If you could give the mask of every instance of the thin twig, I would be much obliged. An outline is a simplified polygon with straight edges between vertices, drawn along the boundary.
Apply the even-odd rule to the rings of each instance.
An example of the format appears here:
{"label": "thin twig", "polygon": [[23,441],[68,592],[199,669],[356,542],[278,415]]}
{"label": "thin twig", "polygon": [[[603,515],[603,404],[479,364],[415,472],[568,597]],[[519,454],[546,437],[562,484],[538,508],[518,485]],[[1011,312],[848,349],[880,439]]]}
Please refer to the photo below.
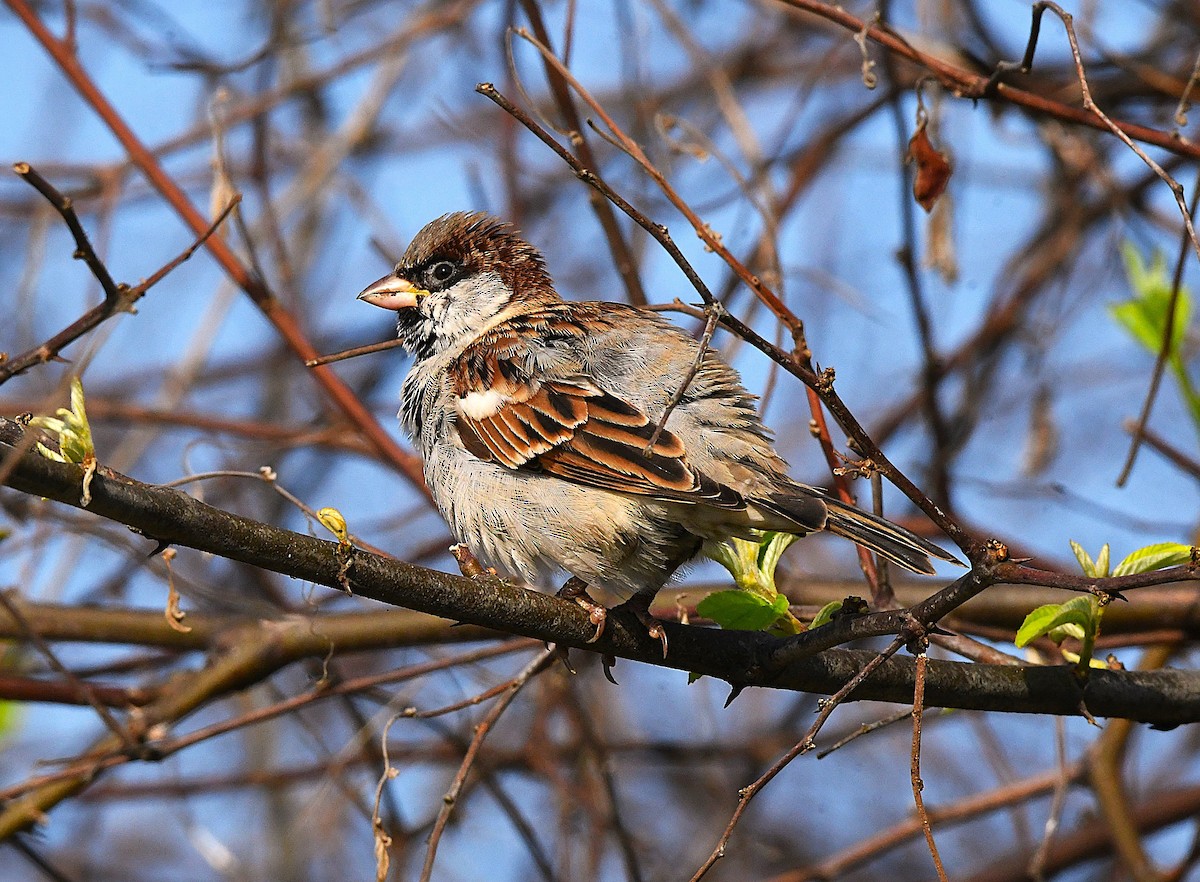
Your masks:
{"label": "thin twig", "polygon": [[[1147,427],[1143,427],[1142,433],[1144,443],[1159,453],[1178,468],[1194,478],[1200,480],[1200,461],[1174,446],[1166,439]],[[1137,426],[1131,419],[1123,422],[1123,428],[1128,432],[1132,433]]]}
{"label": "thin twig", "polygon": [[221,225],[241,197],[234,199],[200,237],[176,257],[158,269],[147,279],[135,286],[115,282],[104,263],[96,253],[74,210],[72,200],[64,196],[27,163],[19,162],[13,166],[15,173],[41,193],[55,208],[71,232],[76,246],[74,256],[84,262],[100,284],[105,298],[65,328],[37,346],[18,356],[0,361],[0,384],[40,364],[46,363],[58,357],[61,350],[118,313],[134,311],[134,305],[152,287],[189,258]]}
{"label": "thin twig", "polygon": [[430,882],[438,845],[454,806],[485,739],[499,718],[512,702],[522,687],[534,676],[549,666],[554,657],[552,650],[542,650],[508,684],[508,691],[498,699],[483,719],[475,728],[475,733],[450,787],[442,799],[442,806],[429,837],[426,855],[420,878],[421,882]]}
{"label": "thin twig", "polygon": [[724,854],[727,845],[737,824],[751,801],[767,784],[797,757],[814,749],[814,738],[837,706],[872,673],[908,641],[904,638],[896,638],[886,649],[879,653],[833,695],[819,702],[820,710],[816,720],[802,738],[753,783],[739,791],[739,800],[732,816],[713,851],[693,876],[689,882],[699,882]]}
{"label": "thin twig", "polygon": [[27,162],[15,162],[12,167],[13,171],[51,203],[69,229],[75,242],[76,250],[73,256],[86,264],[100,284],[106,299],[114,304],[120,299],[121,287],[112,278],[105,265],[95,251],[74,209],[72,199],[62,194]]}
{"label": "thin twig", "polygon": [[26,639],[30,641],[46,659],[50,666],[84,697],[89,705],[94,709],[105,725],[122,743],[125,749],[132,757],[139,753],[139,746],[130,731],[117,720],[105,703],[95,692],[90,684],[82,680],[63,664],[51,647],[31,625],[11,598],[7,590],[0,590],[0,603],[8,614],[20,627]]}
{"label": "thin twig", "polygon": [[1178,105],[1173,117],[1177,126],[1182,127],[1187,125],[1187,119],[1186,114],[1190,107],[1190,96],[1200,76],[1200,53],[1198,53],[1191,73],[1181,93]]}
{"label": "thin twig", "polygon": [[913,705],[912,710],[912,743],[910,759],[910,777],[914,800],[928,849],[930,853],[940,882],[948,882],[945,870],[933,837],[930,821],[924,805],[922,793],[924,786],[920,773],[922,718],[924,706],[925,674],[927,659],[926,651],[922,650],[916,654],[916,673]]}
{"label": "thin twig", "polygon": [[[608,813],[614,837],[617,841],[630,882],[643,882],[645,876],[639,861],[634,838],[621,812],[619,794],[611,767],[609,748],[605,743],[590,713],[587,699],[579,696],[576,691],[572,705],[577,719],[582,740],[592,752],[596,773],[601,780],[608,805]],[[570,682],[574,686],[578,681],[573,678]]]}
{"label": "thin twig", "polygon": [[1042,0],[1034,5],[1035,17],[1040,7],[1050,9],[1060,18],[1066,31],[1085,108],[1095,115],[1103,124],[1146,164],[1149,169],[1169,187],[1183,218],[1187,236],[1196,254],[1200,258],[1200,241],[1192,222],[1192,213],[1186,202],[1184,188],[1166,170],[1135,143],[1122,125],[1118,125],[1103,112],[1094,101],[1085,73],[1072,16],[1051,0]]}
{"label": "thin twig", "polygon": [[799,320],[769,287],[763,283],[760,277],[750,272],[724,245],[720,237],[693,210],[679,195],[666,179],[665,175],[652,163],[638,144],[624,132],[591,94],[547,47],[524,29],[517,29],[515,33],[537,48],[544,58],[571,86],[602,120],[614,139],[612,143],[635,160],[659,187],[670,201],[688,221],[707,247],[720,256],[767,307],[791,330],[799,328]]}
{"label": "thin twig", "polygon": [[[278,480],[278,474],[271,466],[263,466],[258,470],[253,472],[240,470],[218,470],[187,475],[164,483],[160,486],[178,488],[191,484],[221,478],[248,478],[266,483],[277,493],[307,516],[312,523],[322,523],[317,511],[283,486]],[[346,537],[353,547],[363,549],[384,557],[390,556],[386,551],[370,543],[353,533],[347,533]]]}
{"label": "thin twig", "polygon": [[395,338],[342,351],[309,359],[304,363],[308,367],[316,367],[359,356],[384,351],[402,346],[403,342],[399,338]]}
{"label": "thin twig", "polygon": [[[525,651],[535,645],[534,641],[518,640],[493,645],[451,657],[424,662],[379,674],[369,675],[344,681],[334,686],[303,693],[217,722],[177,737],[154,741],[153,746],[154,757],[161,759],[215,737],[275,719],[330,697],[355,694],[383,685],[399,683],[457,666],[470,664],[518,651]],[[0,802],[15,800],[30,791],[85,775],[95,776],[97,772],[133,761],[139,757],[127,753],[97,757],[85,754],[59,770],[0,789]]]}
{"label": "thin twig", "polygon": [[[850,481],[834,446],[820,395],[813,386],[805,386],[805,393],[810,412],[809,430],[818,442],[833,480],[835,491],[844,502],[855,504],[856,500],[850,488]],[[865,547],[855,544],[855,548],[860,568],[869,585],[876,608],[882,608],[878,602],[881,596],[875,557]],[[794,357],[807,367],[814,368],[811,355],[802,335],[794,351]]]}
{"label": "thin twig", "polygon": [[[888,563],[882,556],[875,556],[875,569],[878,577],[871,584],[873,593],[872,600],[872,606],[876,609],[884,609],[896,606],[895,595],[890,578]],[[870,483],[872,495],[872,512],[880,517],[884,516],[882,481],[878,472],[873,470],[870,476]]]}
{"label": "thin twig", "polygon": [[[936,55],[919,50],[890,27],[869,22],[845,10],[842,5],[814,0],[778,0],[782,4],[811,13],[836,24],[852,33],[864,33],[866,37],[890,51],[927,69],[953,94],[972,100],[1001,100],[1037,113],[1046,115],[1064,122],[1080,124],[1096,129],[1110,128],[1097,114],[999,82],[998,78],[981,75],[974,70],[959,66]],[[1200,144],[1178,136],[1177,132],[1166,132],[1143,125],[1123,121],[1119,124],[1125,132],[1143,142],[1182,156],[1200,159]]]}
{"label": "thin twig", "polygon": [[1043,829],[1043,834],[1028,864],[1028,872],[1031,878],[1040,880],[1044,878],[1044,869],[1049,852],[1060,823],[1070,785],[1082,769],[1082,765],[1076,764],[1070,772],[1067,762],[1067,751],[1064,721],[1055,719],[1056,771],[1059,772],[1053,791],[1050,808]]}
{"label": "thin twig", "polygon": [[379,882],[386,880],[389,874],[390,858],[389,850],[392,844],[392,838],[385,829],[380,809],[384,796],[386,783],[399,775],[399,770],[392,765],[389,753],[389,733],[391,726],[403,715],[394,713],[385,723],[380,734],[380,753],[383,766],[376,787],[371,817],[376,865],[376,877]]}
{"label": "thin twig", "polygon": [[[898,195],[903,241],[894,254],[905,279],[911,311],[922,353],[921,388],[922,407],[934,442],[930,469],[937,498],[949,505],[950,484],[948,460],[952,437],[939,402],[939,394],[941,374],[932,320],[922,279],[917,267],[916,222],[911,176],[911,162],[902,159],[898,177],[899,190]],[[907,123],[899,92],[893,90],[893,99],[889,102],[897,141],[903,157],[909,142]],[[917,103],[915,126],[922,131],[928,122],[928,114],[924,104],[922,79],[915,90]],[[896,81],[895,56],[885,52],[883,66],[890,84]]]}
{"label": "thin twig", "polygon": [[908,709],[902,709],[878,720],[868,723],[864,723],[832,745],[816,754],[817,759],[823,759],[861,737],[883,728],[887,727],[907,718],[911,718],[912,711]]}
{"label": "thin twig", "polygon": [[[617,271],[623,282],[630,303],[642,307],[648,302],[638,272],[637,261],[617,222],[610,202],[596,191],[589,191],[589,202],[605,235]],[[598,168],[599,164],[589,143],[585,137],[579,116],[566,81],[549,62],[542,61],[553,99],[571,133],[572,141],[582,162],[590,168]],[[550,42],[538,3],[533,0],[519,0],[537,38],[548,47]],[[564,52],[569,52],[569,43],[564,46]]]}
{"label": "thin twig", "polygon": [[[198,236],[211,225],[179,184],[166,172],[157,156],[143,143],[100,90],[67,43],[55,36],[27,0],[4,0],[53,60],[81,97],[95,112],[125,149],[131,160],[174,211]],[[317,369],[312,372],[314,379],[330,399],[379,454],[398,469],[427,499],[431,499],[423,478],[423,469],[417,457],[401,448],[352,390],[331,370]],[[253,275],[224,241],[217,237],[208,239],[206,244],[213,258],[234,283],[251,299],[277,331],[289,349],[305,361],[318,355],[294,316],[279,303],[263,279]]]}
{"label": "thin twig", "polygon": [[[1082,773],[1082,764],[1076,763],[1070,767],[1040,773],[981,794],[969,796],[955,804],[929,810],[929,818],[943,828],[967,821],[982,815],[1017,805],[1054,790],[1061,785],[1067,786],[1078,781]],[[772,878],[769,882],[813,882],[843,878],[853,869],[921,835],[921,819],[912,816],[891,825],[874,836],[854,844],[807,867],[784,873]],[[911,710],[902,711],[902,718],[910,716]]]}
{"label": "thin twig", "polygon": [[650,456],[655,445],[659,439],[672,412],[682,401],[688,388],[701,368],[708,353],[711,341],[724,309],[718,302],[706,307],[706,319],[704,329],[697,345],[696,357],[668,402],[643,452],[646,456]]}

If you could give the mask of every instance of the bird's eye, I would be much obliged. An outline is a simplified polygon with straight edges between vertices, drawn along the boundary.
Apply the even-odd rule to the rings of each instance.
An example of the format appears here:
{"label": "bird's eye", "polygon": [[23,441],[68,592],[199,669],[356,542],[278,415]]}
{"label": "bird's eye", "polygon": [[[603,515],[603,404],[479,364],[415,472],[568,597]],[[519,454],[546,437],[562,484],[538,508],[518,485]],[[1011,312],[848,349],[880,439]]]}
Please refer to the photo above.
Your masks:
{"label": "bird's eye", "polygon": [[431,266],[428,271],[428,275],[432,280],[440,282],[445,282],[453,276],[456,270],[456,266],[452,261],[444,260],[436,263]]}

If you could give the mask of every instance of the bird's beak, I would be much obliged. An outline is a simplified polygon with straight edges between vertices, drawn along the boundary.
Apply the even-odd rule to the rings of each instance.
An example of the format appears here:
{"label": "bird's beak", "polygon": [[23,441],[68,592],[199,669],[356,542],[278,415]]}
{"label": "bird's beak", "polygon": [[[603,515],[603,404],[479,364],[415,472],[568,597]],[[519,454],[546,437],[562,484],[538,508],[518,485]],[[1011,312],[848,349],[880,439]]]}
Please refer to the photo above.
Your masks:
{"label": "bird's beak", "polygon": [[393,273],[379,279],[360,293],[356,298],[378,307],[393,310],[398,310],[416,306],[419,298],[429,295],[429,291],[415,287],[407,280],[397,276]]}

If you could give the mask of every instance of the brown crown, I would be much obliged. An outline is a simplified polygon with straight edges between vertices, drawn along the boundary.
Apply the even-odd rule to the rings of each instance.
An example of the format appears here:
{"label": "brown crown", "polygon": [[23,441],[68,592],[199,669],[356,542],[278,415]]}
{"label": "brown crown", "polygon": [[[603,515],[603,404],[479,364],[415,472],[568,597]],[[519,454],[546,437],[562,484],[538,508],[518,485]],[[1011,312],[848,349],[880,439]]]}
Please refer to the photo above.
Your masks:
{"label": "brown crown", "polygon": [[418,268],[443,259],[457,260],[473,272],[496,272],[515,293],[527,293],[542,288],[552,288],[552,282],[540,253],[518,235],[512,225],[482,212],[456,212],[444,215],[426,225],[414,238],[405,253],[398,270],[400,275],[407,276]]}

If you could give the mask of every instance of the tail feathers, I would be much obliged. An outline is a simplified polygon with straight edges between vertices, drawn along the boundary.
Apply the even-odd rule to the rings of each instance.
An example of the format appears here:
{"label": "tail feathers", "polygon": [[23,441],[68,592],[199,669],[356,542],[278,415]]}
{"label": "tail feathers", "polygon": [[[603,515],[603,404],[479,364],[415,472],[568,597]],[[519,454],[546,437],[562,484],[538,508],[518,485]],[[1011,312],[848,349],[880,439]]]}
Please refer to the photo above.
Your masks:
{"label": "tail feathers", "polygon": [[877,553],[886,559],[917,573],[930,574],[935,573],[930,556],[962,566],[958,559],[935,544],[890,521],[859,509],[835,499],[825,499],[828,512],[825,530],[851,540]]}
{"label": "tail feathers", "polygon": [[774,494],[767,500],[756,500],[757,505],[768,513],[783,517],[792,523],[790,527],[772,523],[763,528],[799,532],[811,532],[822,529],[850,540],[909,570],[924,574],[934,574],[931,557],[961,565],[960,561],[933,543],[890,521],[862,510],[803,485],[795,485],[800,492]]}

